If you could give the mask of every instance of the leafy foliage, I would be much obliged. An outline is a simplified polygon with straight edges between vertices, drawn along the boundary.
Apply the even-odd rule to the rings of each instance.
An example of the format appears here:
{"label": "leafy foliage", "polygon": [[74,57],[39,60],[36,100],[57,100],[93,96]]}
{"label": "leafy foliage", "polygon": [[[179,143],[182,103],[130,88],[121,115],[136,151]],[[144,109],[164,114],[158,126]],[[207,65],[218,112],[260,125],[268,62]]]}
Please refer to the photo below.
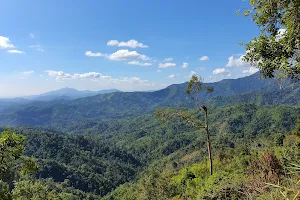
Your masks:
{"label": "leafy foliage", "polygon": [[246,45],[246,53],[245,60],[254,65],[258,66],[265,77],[274,77],[276,72],[280,72],[285,76],[300,80],[300,56],[299,52],[300,44],[300,2],[297,0],[249,0],[252,8],[244,13],[247,16],[252,15],[253,20],[261,30],[261,34],[259,37],[255,38]]}

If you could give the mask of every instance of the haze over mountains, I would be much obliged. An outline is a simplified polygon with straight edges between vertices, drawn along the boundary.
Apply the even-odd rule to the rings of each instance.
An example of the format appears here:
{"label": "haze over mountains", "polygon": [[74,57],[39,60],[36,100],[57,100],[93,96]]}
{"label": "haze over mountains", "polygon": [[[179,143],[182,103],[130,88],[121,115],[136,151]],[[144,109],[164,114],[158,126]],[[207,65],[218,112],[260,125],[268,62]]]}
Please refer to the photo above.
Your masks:
{"label": "haze over mountains", "polygon": [[[100,92],[80,91],[68,88],[43,94],[33,98],[34,101],[30,101],[22,104],[14,103],[4,108],[0,112],[0,125],[18,126],[21,125],[60,125],[92,119],[103,118],[108,119],[135,116],[147,113],[152,112],[159,107],[192,106],[190,99],[185,93],[186,83],[172,85],[162,90],[151,92],[115,92],[118,90],[108,90]],[[203,86],[208,85],[212,86],[216,89],[211,96],[203,93],[199,100],[207,102],[212,106],[234,105],[240,103],[251,103],[259,105],[294,105],[297,101],[300,95],[300,87],[288,80],[283,83],[285,89],[281,90],[278,82],[274,79],[262,79],[260,74],[257,73],[247,77],[236,79],[228,79],[213,83],[204,83]]]}
{"label": "haze over mountains", "polygon": [[115,89],[109,89],[97,91],[93,91],[85,90],[80,91],[72,88],[66,88],[68,87],[57,90],[51,91],[37,95],[26,96],[22,97],[14,98],[6,98],[0,99],[0,110],[4,109],[6,107],[10,106],[14,104],[25,104],[30,102],[31,101],[49,101],[62,99],[69,100],[91,96],[99,94],[103,94],[115,92],[120,92],[119,90]]}
{"label": "haze over mountains", "polygon": [[31,100],[40,101],[49,101],[57,99],[75,99],[89,96],[93,96],[99,94],[103,94],[115,92],[119,92],[119,90],[115,89],[108,89],[104,90],[96,91],[85,90],[79,91],[75,89],[66,87],[61,89],[48,92],[38,95],[23,97],[23,98]]}

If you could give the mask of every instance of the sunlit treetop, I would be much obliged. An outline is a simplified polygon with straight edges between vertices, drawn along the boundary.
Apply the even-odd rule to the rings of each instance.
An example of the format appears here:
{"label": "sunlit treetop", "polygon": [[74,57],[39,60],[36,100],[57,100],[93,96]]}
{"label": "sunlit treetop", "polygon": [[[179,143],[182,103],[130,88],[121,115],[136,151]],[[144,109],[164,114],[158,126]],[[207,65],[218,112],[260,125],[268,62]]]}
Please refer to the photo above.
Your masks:
{"label": "sunlit treetop", "polygon": [[186,93],[191,96],[192,99],[198,103],[199,98],[198,98],[202,90],[203,92],[203,90],[207,93],[212,93],[214,90],[215,89],[211,86],[205,86],[207,87],[203,88],[203,78],[199,76],[195,75],[193,75],[188,83],[187,90],[186,88]]}

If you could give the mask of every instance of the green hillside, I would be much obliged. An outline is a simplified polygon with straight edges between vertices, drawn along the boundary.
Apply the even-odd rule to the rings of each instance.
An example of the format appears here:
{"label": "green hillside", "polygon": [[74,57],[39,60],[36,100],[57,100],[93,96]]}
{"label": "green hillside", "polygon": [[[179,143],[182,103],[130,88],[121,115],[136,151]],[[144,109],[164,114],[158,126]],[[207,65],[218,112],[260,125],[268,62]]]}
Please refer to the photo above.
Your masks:
{"label": "green hillside", "polygon": [[[81,122],[66,129],[60,128],[56,131],[26,127],[17,130],[27,137],[27,143],[24,154],[36,157],[41,169],[35,176],[46,182],[51,177],[51,184],[68,184],[64,186],[73,193],[77,191],[84,192],[89,195],[93,195],[98,198],[109,193],[124,183],[131,181],[138,181],[141,175],[156,166],[167,166],[173,163],[178,163],[179,169],[205,160],[206,152],[205,136],[203,131],[198,131],[179,121],[174,122],[168,125],[163,125],[151,114],[139,116],[139,117],[102,122],[98,121]],[[246,142],[261,137],[274,137],[274,133],[289,133],[295,126],[295,122],[300,113],[300,108],[281,106],[256,106],[252,104],[244,104],[235,106],[215,108],[211,110],[210,119],[213,138],[214,154],[225,149],[231,148],[235,149],[241,141]]]}

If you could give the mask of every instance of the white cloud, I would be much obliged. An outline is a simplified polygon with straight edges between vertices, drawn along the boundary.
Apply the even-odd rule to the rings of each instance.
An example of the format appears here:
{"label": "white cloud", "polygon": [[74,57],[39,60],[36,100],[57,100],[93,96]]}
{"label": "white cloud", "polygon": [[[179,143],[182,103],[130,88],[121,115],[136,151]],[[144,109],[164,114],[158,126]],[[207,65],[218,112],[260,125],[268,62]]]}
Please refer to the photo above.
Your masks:
{"label": "white cloud", "polygon": [[249,63],[248,63],[244,61],[244,56],[246,55],[241,55],[240,57],[236,58],[233,57],[235,56],[231,56],[228,58],[228,62],[226,66],[227,67],[242,67],[249,66]]}
{"label": "white cloud", "polygon": [[35,50],[43,52],[45,50],[40,46],[42,45],[30,45],[29,48],[34,48]]}
{"label": "white cloud", "polygon": [[96,57],[105,56],[103,54],[99,53],[100,52],[95,53],[91,51],[86,51],[85,55],[91,57]]}
{"label": "white cloud", "polygon": [[209,60],[209,57],[207,56],[202,56],[200,59],[200,61],[205,61]]}
{"label": "white cloud", "polygon": [[119,43],[119,41],[115,40],[110,40],[107,42],[107,46],[117,46]]}
{"label": "white cloud", "polygon": [[134,51],[130,51],[126,49],[122,49],[110,54],[103,54],[99,52],[95,53],[91,51],[86,51],[85,55],[91,57],[105,57],[111,60],[122,60],[137,59],[146,60],[150,60],[150,58],[148,56],[137,53],[139,52]]}
{"label": "white cloud", "polygon": [[158,69],[157,71],[158,73],[162,72],[162,71]]}
{"label": "white cloud", "polygon": [[143,60],[150,60],[150,58],[135,51],[130,51],[126,49],[127,50],[123,49],[122,50],[118,50],[118,51],[108,56],[109,59],[112,60],[122,60],[135,59],[137,58]]}
{"label": "white cloud", "polygon": [[258,70],[259,72],[259,69],[255,67],[249,67],[249,69],[245,70],[242,71],[243,74],[253,74],[257,72]]}
{"label": "white cloud", "polygon": [[72,75],[71,74],[67,74],[62,71],[55,71],[49,70],[44,72],[48,73],[48,76],[55,77],[57,80],[62,79],[71,79],[72,77]]}
{"label": "white cloud", "polygon": [[200,67],[198,68],[200,71],[204,71],[205,69],[205,67]]}
{"label": "white cloud", "polygon": [[29,37],[33,39],[34,37],[35,39],[35,36],[32,32],[31,34],[30,32]]}
{"label": "white cloud", "polygon": [[172,57],[164,59],[164,61],[168,62],[173,61],[173,58]]}
{"label": "white cloud", "polygon": [[151,60],[148,56],[144,55],[142,55],[140,54],[139,58],[143,60]]}
{"label": "white cloud", "polygon": [[174,67],[176,66],[176,63],[159,63],[159,68],[163,68]]}
{"label": "white cloud", "polygon": [[122,42],[117,41],[119,40],[109,40],[107,43],[108,46],[117,46],[122,47],[137,48],[137,47],[142,48],[148,48],[148,46],[143,44],[144,43],[139,43],[138,41],[131,39],[133,40],[130,40],[126,42],[122,41]]}
{"label": "white cloud", "polygon": [[24,54],[25,52],[24,51],[16,50],[9,50],[6,52],[14,54]]}
{"label": "white cloud", "polygon": [[229,73],[229,71],[228,71],[224,68],[218,68],[214,70],[213,69],[213,74],[216,75],[224,75]]}
{"label": "white cloud", "polygon": [[134,61],[136,60],[129,62],[127,63],[131,65],[145,66],[152,66],[152,64],[150,63],[142,63],[138,61]]}
{"label": "white cloud", "polygon": [[187,62],[183,62],[183,64],[181,68],[187,68],[189,64]]}
{"label": "white cloud", "polygon": [[9,39],[9,38],[2,36],[0,36],[0,49],[10,48],[14,48],[14,45],[12,44],[11,43]]}
{"label": "white cloud", "polygon": [[26,72],[22,72],[22,74],[26,75],[30,75],[34,73],[34,71],[24,71]]}

